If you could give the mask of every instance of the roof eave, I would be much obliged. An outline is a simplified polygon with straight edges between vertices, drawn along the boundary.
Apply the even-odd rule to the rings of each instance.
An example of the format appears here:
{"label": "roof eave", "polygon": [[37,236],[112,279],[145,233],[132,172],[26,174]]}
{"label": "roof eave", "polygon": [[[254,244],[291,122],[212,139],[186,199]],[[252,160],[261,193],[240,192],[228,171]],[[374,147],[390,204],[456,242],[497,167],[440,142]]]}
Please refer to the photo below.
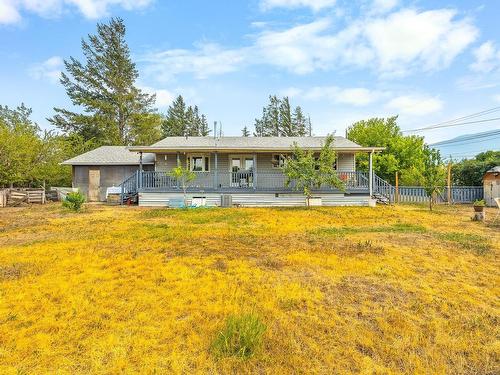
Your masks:
{"label": "roof eave", "polygon": [[[65,161],[59,164],[62,165],[68,165],[89,166],[121,166],[136,165],[140,165],[140,163],[138,162],[133,162],[125,163],[121,162],[117,163],[103,162],[77,162]],[[141,163],[144,165],[154,165],[154,161],[150,161],[146,162]]]}
{"label": "roof eave", "polygon": [[[244,148],[214,147],[198,147],[188,146],[166,147],[144,146],[132,146],[127,149],[132,152],[164,153],[187,152],[213,152],[217,151],[234,152],[278,152],[291,151],[290,147],[259,148]],[[380,152],[386,149],[383,147],[333,147],[334,151],[353,152]],[[322,147],[303,147],[303,149],[315,151],[320,151]]]}

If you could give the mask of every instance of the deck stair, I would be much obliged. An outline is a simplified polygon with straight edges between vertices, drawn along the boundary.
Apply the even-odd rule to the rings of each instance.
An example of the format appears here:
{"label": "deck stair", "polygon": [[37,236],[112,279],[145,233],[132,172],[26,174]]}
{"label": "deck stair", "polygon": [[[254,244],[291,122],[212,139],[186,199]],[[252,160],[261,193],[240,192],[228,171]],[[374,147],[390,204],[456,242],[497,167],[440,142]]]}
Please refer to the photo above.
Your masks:
{"label": "deck stair", "polygon": [[124,204],[128,202],[137,203],[138,201],[139,177],[139,171],[135,172],[135,173],[128,177],[119,185],[121,189],[120,198],[120,204]]}
{"label": "deck stair", "polygon": [[387,205],[395,202],[395,187],[383,179],[378,176],[374,174],[373,183],[373,190],[372,197],[377,200],[377,203],[383,204]]}

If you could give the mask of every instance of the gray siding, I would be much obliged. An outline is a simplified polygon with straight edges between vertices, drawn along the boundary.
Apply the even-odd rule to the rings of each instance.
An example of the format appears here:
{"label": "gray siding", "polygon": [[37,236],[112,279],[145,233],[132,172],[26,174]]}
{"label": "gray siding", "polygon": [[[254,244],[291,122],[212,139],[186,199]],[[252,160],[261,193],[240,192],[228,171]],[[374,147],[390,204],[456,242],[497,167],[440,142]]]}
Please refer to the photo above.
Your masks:
{"label": "gray siding", "polygon": [[[233,204],[249,207],[264,207],[275,206],[280,207],[284,206],[297,207],[306,206],[306,201],[304,195],[295,193],[278,194],[268,193],[232,193]],[[361,196],[338,194],[327,194],[315,194],[315,197],[322,197],[322,206],[368,206],[371,200],[368,195]],[[139,205],[149,207],[168,207],[170,199],[183,199],[183,193],[151,193],[143,192],[139,194]],[[221,197],[221,193],[189,193],[187,196],[188,205],[193,197],[205,197],[207,206],[215,207],[220,205]]]}
{"label": "gray siding", "polygon": [[[100,183],[99,196],[101,201],[106,201],[106,191],[108,187],[118,186],[128,177],[134,173],[140,168],[136,165],[118,165],[116,166],[90,166],[95,169],[98,168],[100,171]],[[78,188],[88,199],[89,181],[89,166],[73,166],[73,180],[72,184],[74,188]],[[154,166],[150,165],[143,166],[144,170],[152,170]]]}
{"label": "gray siding", "polygon": [[[169,154],[156,154],[156,171],[162,171],[167,172],[176,167],[177,165],[177,156],[174,152]],[[257,163],[256,168],[257,172],[269,173],[275,172],[280,169],[273,168],[272,161],[272,157],[273,153],[257,153]],[[355,171],[355,157],[354,153],[338,153],[337,169],[340,171]],[[234,155],[253,156],[253,154],[218,153],[218,170],[223,171],[229,171],[230,157]],[[210,159],[210,167],[212,171],[215,170],[215,158],[214,153],[209,153]],[[186,155],[182,153],[178,155],[182,166],[186,163]],[[164,159],[166,155],[167,160]]]}
{"label": "gray siding", "polygon": [[337,164],[337,170],[342,172],[355,171],[355,154],[353,153],[338,153]]}

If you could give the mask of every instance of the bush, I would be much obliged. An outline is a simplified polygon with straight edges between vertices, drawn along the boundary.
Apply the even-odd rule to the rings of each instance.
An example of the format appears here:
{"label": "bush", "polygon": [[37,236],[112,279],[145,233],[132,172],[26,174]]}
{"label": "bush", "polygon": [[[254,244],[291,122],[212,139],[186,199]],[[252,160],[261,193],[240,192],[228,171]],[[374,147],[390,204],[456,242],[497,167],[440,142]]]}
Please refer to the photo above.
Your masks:
{"label": "bush", "polygon": [[84,196],[81,192],[77,191],[78,192],[72,192],[68,193],[62,204],[64,208],[65,207],[71,210],[76,212],[80,210],[82,206],[85,201],[85,197]]}
{"label": "bush", "polygon": [[218,357],[234,356],[246,359],[251,358],[262,342],[263,336],[267,327],[263,324],[258,316],[254,314],[246,314],[237,316],[239,315],[228,316],[225,328],[218,334],[212,345],[212,352]]}

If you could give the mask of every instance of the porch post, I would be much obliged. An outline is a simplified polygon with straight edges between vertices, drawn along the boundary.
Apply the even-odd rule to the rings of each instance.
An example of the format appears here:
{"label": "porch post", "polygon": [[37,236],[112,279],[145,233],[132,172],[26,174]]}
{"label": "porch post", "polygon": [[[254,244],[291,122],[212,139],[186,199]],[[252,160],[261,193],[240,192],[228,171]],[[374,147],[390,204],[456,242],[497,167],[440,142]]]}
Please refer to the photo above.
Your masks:
{"label": "porch post", "polygon": [[253,189],[256,190],[257,186],[257,157],[255,153],[253,155]]}
{"label": "porch post", "polygon": [[217,189],[218,187],[218,154],[216,150],[214,153],[214,189]]}
{"label": "porch post", "polygon": [[177,166],[180,166],[180,152],[177,152]]}
{"label": "porch post", "polygon": [[369,192],[371,198],[373,195],[373,152],[372,150],[369,154]]}
{"label": "porch post", "polygon": [[141,150],[139,153],[139,168],[142,174],[143,168],[143,153]]}

